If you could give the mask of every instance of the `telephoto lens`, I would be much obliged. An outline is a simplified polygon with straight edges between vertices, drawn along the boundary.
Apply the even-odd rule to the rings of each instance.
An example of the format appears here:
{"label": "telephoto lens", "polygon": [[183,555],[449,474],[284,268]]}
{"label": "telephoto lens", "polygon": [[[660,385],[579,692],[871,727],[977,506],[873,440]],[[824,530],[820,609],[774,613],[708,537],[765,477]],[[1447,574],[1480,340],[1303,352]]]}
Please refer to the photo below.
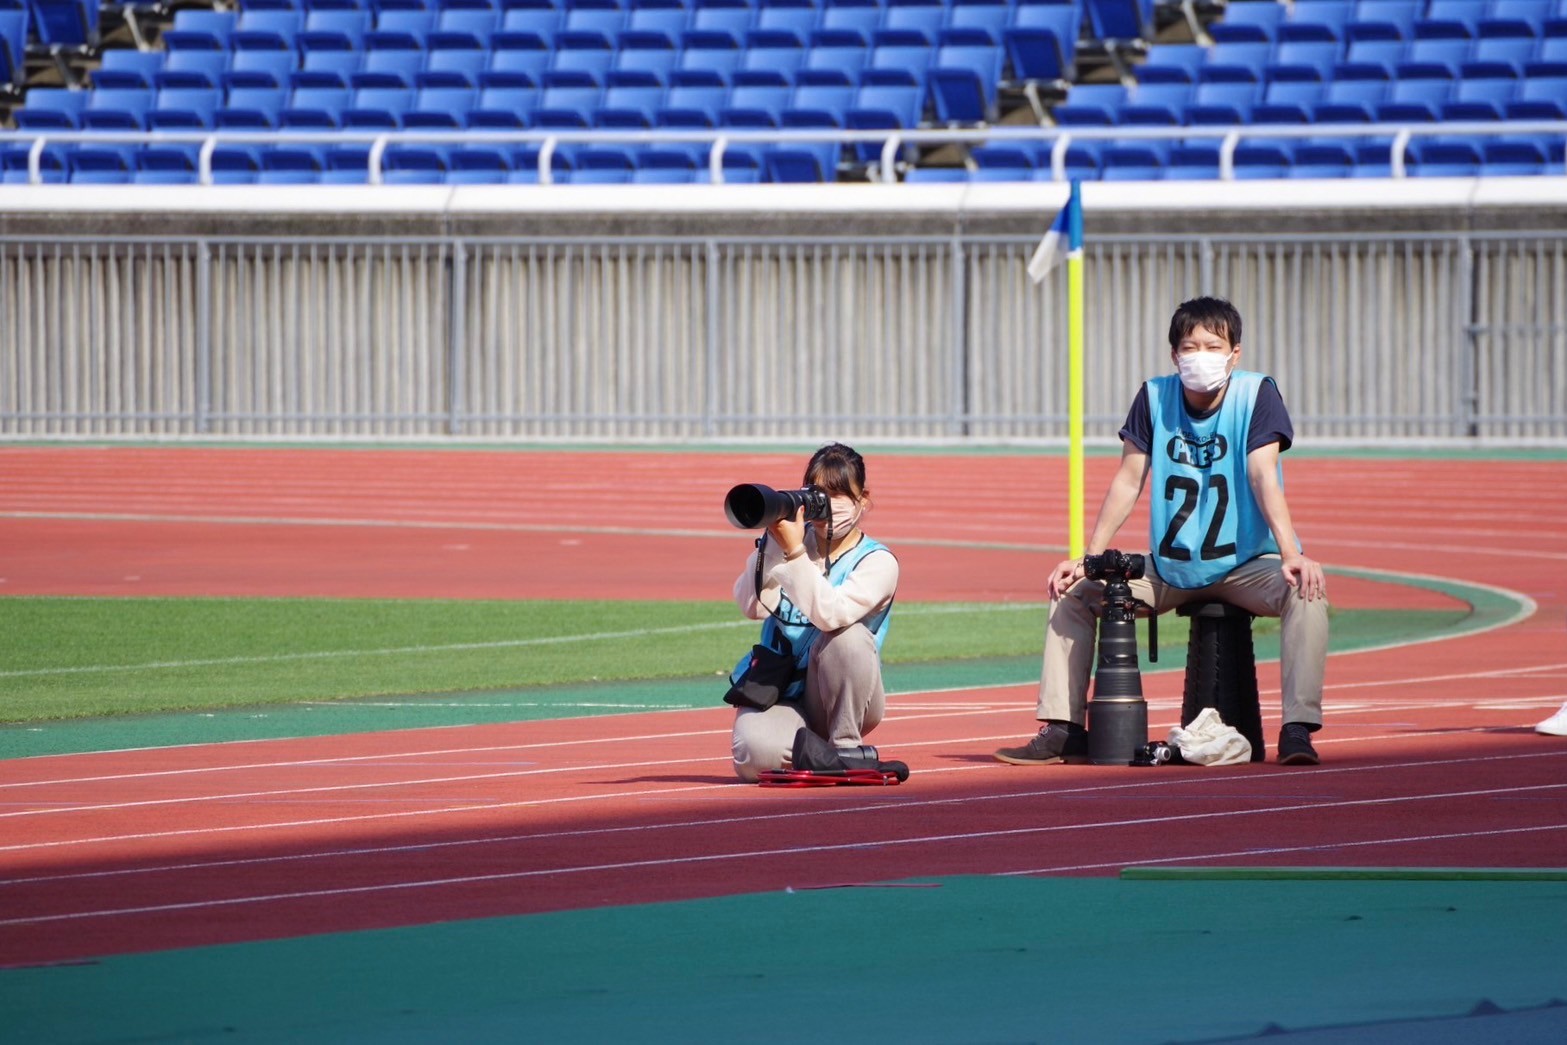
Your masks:
{"label": "telephoto lens", "polygon": [[741,484],[732,488],[726,496],[724,506],[727,519],[734,527],[742,529],[763,529],[782,519],[793,517],[803,506],[805,522],[830,518],[830,500],[825,490],[814,485],[794,490],[778,491],[762,484]]}

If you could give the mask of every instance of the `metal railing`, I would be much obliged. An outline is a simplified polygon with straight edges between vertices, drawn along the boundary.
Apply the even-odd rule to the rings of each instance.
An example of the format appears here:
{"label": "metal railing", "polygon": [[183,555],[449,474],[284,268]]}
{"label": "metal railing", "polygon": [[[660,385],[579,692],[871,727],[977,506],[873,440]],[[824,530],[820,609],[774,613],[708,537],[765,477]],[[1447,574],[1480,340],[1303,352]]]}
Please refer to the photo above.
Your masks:
{"label": "metal railing", "polygon": [[769,130],[638,130],[604,129],[559,130],[343,131],[85,131],[21,130],[0,132],[0,142],[28,143],[28,182],[44,183],[44,156],[50,145],[198,145],[195,176],[198,184],[213,184],[212,156],[219,146],[366,146],[366,182],[382,184],[386,150],[397,145],[537,146],[536,175],[540,185],[555,182],[555,157],[564,146],[707,145],[707,176],[714,183],[725,182],[725,158],[735,146],[808,145],[871,146],[878,159],[867,167],[871,180],[894,183],[918,162],[910,146],[1050,143],[1052,180],[1065,181],[1068,148],[1075,142],[1120,141],[1219,141],[1219,179],[1235,179],[1234,155],[1241,142],[1289,139],[1344,139],[1385,140],[1392,178],[1408,176],[1408,146],[1418,138],[1556,136],[1567,142],[1567,121],[1518,120],[1476,122],[1146,127],[1074,127],[996,126],[984,128],[844,131],[833,129]]}
{"label": "metal railing", "polygon": [[[1065,275],[1035,287],[1023,272],[1037,235],[953,235],[941,236],[822,236],[291,238],[282,237],[0,238],[0,436],[582,439],[869,438],[989,441],[1058,441],[1066,437]],[[1087,246],[1087,435],[1111,442],[1137,382],[1169,366],[1162,335],[1175,303],[1200,292],[1227,295],[1246,316],[1245,365],[1274,374],[1304,438],[1567,440],[1567,231],[1522,234],[1097,236]]]}

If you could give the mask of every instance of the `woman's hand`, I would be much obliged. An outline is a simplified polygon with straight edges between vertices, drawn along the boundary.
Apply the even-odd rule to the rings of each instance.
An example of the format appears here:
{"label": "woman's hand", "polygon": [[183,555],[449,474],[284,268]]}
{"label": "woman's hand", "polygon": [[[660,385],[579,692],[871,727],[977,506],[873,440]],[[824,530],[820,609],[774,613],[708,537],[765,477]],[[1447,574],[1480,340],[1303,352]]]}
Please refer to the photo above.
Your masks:
{"label": "woman's hand", "polygon": [[791,558],[803,552],[805,528],[803,504],[792,518],[781,519],[768,527],[768,532],[786,558]]}

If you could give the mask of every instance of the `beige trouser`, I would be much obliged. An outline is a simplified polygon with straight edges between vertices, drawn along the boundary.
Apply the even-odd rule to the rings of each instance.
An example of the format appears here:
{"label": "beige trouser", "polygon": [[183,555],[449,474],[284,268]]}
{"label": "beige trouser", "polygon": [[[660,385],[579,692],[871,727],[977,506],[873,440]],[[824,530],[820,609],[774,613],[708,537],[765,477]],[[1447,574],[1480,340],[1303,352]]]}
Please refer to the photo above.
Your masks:
{"label": "beige trouser", "polygon": [[[1219,582],[1199,590],[1173,588],[1152,575],[1128,582],[1133,596],[1160,614],[1193,601],[1224,601],[1257,615],[1281,618],[1282,721],[1321,726],[1322,691],[1329,634],[1328,607],[1326,599],[1304,600],[1285,582],[1277,556],[1265,556],[1238,567]],[[1052,605],[1045,636],[1042,677],[1035,717],[1084,724],[1090,677],[1096,658],[1096,644],[1103,591],[1103,582],[1080,581]]]}
{"label": "beige trouser", "polygon": [[862,624],[855,624],[836,632],[821,632],[811,649],[803,699],[791,702],[781,702],[764,711],[747,708],[737,708],[732,734],[732,753],[735,772],[740,779],[754,783],[760,771],[781,768],[785,756],[791,752],[796,731],[804,725],[838,747],[855,747],[881,721],[885,710],[885,697],[875,636]]}

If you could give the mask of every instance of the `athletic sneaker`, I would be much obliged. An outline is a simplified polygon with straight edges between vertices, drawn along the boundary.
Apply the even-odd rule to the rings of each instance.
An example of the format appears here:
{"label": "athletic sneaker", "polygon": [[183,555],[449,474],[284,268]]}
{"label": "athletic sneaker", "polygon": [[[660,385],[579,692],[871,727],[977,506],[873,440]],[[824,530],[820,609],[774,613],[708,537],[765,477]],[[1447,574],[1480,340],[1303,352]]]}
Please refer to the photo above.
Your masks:
{"label": "athletic sneaker", "polygon": [[1277,749],[1277,763],[1283,765],[1317,765],[1320,760],[1310,740],[1311,729],[1306,723],[1285,723],[1280,731]]}
{"label": "athletic sneaker", "polygon": [[1540,734],[1556,736],[1567,736],[1567,703],[1554,715],[1535,726],[1535,731]]}
{"label": "athletic sneaker", "polygon": [[1025,746],[998,749],[995,753],[997,760],[1016,765],[1042,765],[1062,762],[1068,757],[1081,757],[1087,755],[1087,734],[1083,727],[1074,723],[1051,722],[1046,723]]}

